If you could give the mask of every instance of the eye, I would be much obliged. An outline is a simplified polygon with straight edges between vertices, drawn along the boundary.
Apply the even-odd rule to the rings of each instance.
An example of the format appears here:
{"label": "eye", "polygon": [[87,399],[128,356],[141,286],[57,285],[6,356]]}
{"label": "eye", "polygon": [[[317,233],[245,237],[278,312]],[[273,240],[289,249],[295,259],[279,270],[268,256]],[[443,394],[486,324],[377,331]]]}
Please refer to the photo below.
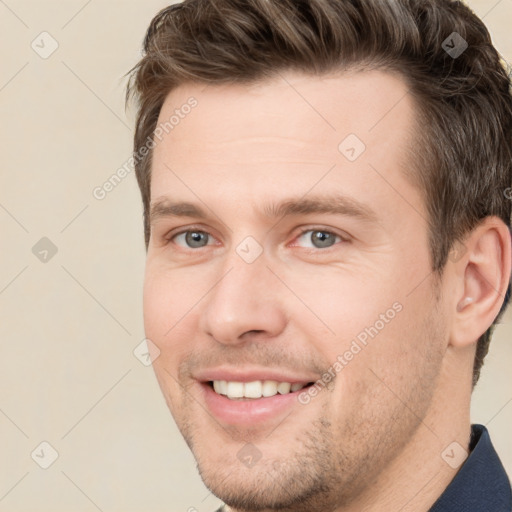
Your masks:
{"label": "eye", "polygon": [[321,229],[308,229],[301,232],[297,238],[297,240],[305,239],[306,241],[311,243],[312,245],[306,247],[310,248],[319,249],[332,247],[336,243],[336,239],[342,241],[344,240],[341,236],[329,231]]}
{"label": "eye", "polygon": [[[174,235],[169,237],[169,241],[175,241],[179,239],[179,237],[184,237],[185,247],[195,249],[207,246],[208,238],[210,236],[207,232],[199,230],[195,230],[191,230],[183,231]],[[183,245],[178,243],[178,245]]]}
{"label": "eye", "polygon": [[[333,246],[340,241],[349,241],[338,234],[331,231],[319,228],[310,228],[304,230],[294,239],[303,243],[294,242],[292,246],[299,245],[311,249],[327,249]],[[189,229],[170,235],[167,239],[168,242],[172,242],[181,247],[191,249],[199,249],[213,244],[208,244],[209,239],[213,237],[205,231],[198,229]]]}

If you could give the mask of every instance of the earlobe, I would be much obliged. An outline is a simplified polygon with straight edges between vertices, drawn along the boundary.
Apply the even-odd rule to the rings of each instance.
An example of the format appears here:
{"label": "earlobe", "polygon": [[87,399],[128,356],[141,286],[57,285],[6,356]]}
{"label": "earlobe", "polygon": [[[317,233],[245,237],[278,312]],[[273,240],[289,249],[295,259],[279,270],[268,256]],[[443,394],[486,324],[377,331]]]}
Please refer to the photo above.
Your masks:
{"label": "earlobe", "polygon": [[466,249],[464,257],[454,263],[455,267],[453,275],[455,288],[459,291],[455,298],[452,328],[450,339],[450,345],[458,347],[466,347],[476,343],[478,339],[492,324],[499,313],[504,300],[510,279],[511,265],[511,237],[509,229],[502,220],[496,217],[488,217],[471,232],[464,242]]}

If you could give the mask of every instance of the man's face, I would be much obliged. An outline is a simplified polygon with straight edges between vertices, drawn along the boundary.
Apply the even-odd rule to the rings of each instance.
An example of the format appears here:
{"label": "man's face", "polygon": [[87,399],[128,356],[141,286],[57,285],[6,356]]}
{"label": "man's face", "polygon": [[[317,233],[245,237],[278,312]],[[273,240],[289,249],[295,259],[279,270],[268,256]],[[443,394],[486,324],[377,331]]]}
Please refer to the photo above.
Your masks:
{"label": "man's face", "polygon": [[[427,415],[446,345],[446,321],[434,292],[427,237],[426,210],[420,192],[403,175],[412,168],[405,154],[414,132],[415,106],[402,79],[376,70],[320,78],[291,73],[257,86],[188,84],[170,92],[158,120],[164,124],[192,95],[198,103],[155,147],[152,168],[151,193],[153,212],[145,280],[144,309],[146,336],[161,350],[153,364],[158,382],[180,430],[194,454],[204,483],[227,504],[249,510],[286,507],[296,511],[351,502],[379,477],[418,432],[418,426]],[[188,208],[172,208],[174,203],[189,203],[206,214],[202,218]],[[319,201],[337,210],[313,208]],[[316,385],[292,392],[296,387],[318,381]]]}

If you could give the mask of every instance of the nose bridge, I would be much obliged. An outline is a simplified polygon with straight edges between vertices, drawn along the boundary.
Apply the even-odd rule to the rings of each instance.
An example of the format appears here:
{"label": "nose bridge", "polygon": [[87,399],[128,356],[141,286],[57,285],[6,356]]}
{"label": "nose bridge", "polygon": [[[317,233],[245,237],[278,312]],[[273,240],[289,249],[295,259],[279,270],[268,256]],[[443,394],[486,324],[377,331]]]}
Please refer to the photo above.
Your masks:
{"label": "nose bridge", "polygon": [[202,330],[220,343],[229,344],[241,343],[247,338],[242,336],[249,331],[261,331],[270,337],[275,336],[285,327],[286,317],[278,290],[275,285],[276,278],[267,267],[267,261],[260,246],[259,252],[253,240],[245,240],[240,243],[225,262],[220,279],[216,283],[208,295],[207,302],[202,314]]}

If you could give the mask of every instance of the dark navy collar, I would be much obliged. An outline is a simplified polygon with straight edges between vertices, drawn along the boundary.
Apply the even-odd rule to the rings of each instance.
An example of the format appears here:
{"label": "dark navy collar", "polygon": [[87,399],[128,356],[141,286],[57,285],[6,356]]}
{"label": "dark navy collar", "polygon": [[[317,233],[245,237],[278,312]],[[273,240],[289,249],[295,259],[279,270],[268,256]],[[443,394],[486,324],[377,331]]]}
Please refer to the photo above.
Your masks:
{"label": "dark navy collar", "polygon": [[435,503],[429,512],[512,512],[512,494],[510,482],[503,466],[491,442],[488,430],[483,425],[474,424],[471,431],[470,453],[460,470],[441,496]]}

